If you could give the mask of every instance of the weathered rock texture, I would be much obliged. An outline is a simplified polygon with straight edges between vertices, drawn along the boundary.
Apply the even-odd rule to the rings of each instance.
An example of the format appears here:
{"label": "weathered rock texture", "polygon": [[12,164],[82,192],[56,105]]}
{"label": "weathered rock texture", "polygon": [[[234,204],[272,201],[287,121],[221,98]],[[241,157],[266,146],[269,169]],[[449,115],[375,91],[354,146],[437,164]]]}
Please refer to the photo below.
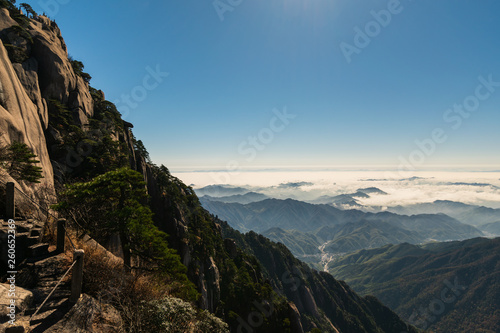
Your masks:
{"label": "weathered rock texture", "polygon": [[[76,123],[84,129],[93,113],[93,101],[90,94],[88,84],[79,76],[75,74],[69,59],[65,43],[56,24],[47,18],[42,16],[31,20],[29,26],[25,29],[28,34],[14,34],[12,29],[20,27],[11,17],[6,9],[0,9],[0,66],[0,134],[0,143],[9,144],[15,141],[26,143],[38,157],[43,171],[43,182],[53,187],[54,175],[52,166],[49,156],[45,133],[49,127],[49,111],[48,104],[49,100],[55,100],[66,106],[73,114]],[[10,59],[9,54],[5,46],[5,42],[9,42],[9,47],[16,47],[27,55],[23,62],[15,62],[19,59]]]}
{"label": "weathered rock texture", "polygon": [[26,143],[34,152],[38,157],[43,170],[44,181],[49,184],[53,184],[53,174],[45,140],[44,131],[37,106],[32,101],[28,95],[9,59],[7,51],[0,40],[0,131],[3,135],[0,139],[5,143],[10,143],[17,141]]}

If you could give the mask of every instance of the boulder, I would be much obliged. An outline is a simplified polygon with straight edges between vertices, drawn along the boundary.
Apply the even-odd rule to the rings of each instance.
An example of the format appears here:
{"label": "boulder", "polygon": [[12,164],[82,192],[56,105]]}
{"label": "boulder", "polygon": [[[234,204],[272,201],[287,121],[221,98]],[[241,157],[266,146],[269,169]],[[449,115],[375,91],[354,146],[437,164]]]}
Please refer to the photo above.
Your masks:
{"label": "boulder", "polygon": [[[15,291],[15,298],[16,316],[20,315],[32,304],[33,300],[33,293],[26,289],[16,286]],[[12,298],[9,296],[10,284],[0,284],[0,317],[5,319],[9,312],[8,307]]]}
{"label": "boulder", "polygon": [[17,22],[10,17],[10,15],[9,11],[5,8],[0,8],[0,31],[7,29],[15,25],[17,25]]}
{"label": "boulder", "polygon": [[123,321],[118,311],[111,305],[99,303],[97,300],[90,296],[83,294],[81,298],[78,301],[64,317],[54,325],[44,331],[49,333],[70,333],[100,332],[104,333],[122,332]]}

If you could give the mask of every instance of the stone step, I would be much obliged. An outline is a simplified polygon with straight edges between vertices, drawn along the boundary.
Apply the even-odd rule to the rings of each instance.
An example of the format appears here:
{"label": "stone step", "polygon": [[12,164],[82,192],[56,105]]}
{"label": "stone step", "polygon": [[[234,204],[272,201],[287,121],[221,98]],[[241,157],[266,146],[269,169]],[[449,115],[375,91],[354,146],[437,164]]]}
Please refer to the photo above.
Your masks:
{"label": "stone step", "polygon": [[40,236],[42,232],[42,228],[35,228],[37,227],[30,229],[30,237],[38,237]]}
{"label": "stone step", "polygon": [[49,244],[45,243],[40,243],[42,244],[37,244],[29,246],[29,256],[32,257],[40,257],[46,255],[48,255],[49,251],[48,253]]}
{"label": "stone step", "polygon": [[19,233],[23,233],[30,232],[30,228],[31,229],[28,225],[16,225],[16,231]]}
{"label": "stone step", "polygon": [[32,246],[38,244],[39,238],[40,237],[28,237],[28,246]]}
{"label": "stone step", "polygon": [[29,323],[27,318],[21,318],[23,319],[16,320],[15,325],[5,324],[4,323],[4,328],[3,332],[8,333],[21,333],[30,332],[30,323]]}

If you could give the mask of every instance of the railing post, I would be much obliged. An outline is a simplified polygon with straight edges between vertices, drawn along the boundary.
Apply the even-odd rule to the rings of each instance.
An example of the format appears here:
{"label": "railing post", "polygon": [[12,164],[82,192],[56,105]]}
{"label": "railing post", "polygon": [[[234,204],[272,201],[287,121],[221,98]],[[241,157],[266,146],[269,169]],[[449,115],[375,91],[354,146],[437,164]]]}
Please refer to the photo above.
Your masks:
{"label": "railing post", "polygon": [[73,260],[77,262],[76,263],[73,268],[72,272],[72,276],[71,295],[69,299],[70,302],[75,303],[79,300],[82,291],[83,275],[83,270],[84,250],[79,249],[74,251],[74,256]]}
{"label": "railing post", "polygon": [[8,182],[6,185],[6,219],[14,219],[15,217],[15,184],[12,182]]}
{"label": "railing post", "polygon": [[64,219],[59,219],[57,222],[57,250],[56,248],[57,253],[64,253],[65,251],[65,232],[66,220]]}

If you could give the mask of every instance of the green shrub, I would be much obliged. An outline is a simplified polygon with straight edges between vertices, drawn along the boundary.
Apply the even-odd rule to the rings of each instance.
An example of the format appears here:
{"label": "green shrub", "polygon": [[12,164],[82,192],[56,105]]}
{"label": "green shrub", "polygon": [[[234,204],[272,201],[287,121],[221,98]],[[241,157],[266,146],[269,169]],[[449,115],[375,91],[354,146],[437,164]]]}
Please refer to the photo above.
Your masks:
{"label": "green shrub", "polygon": [[83,78],[83,80],[87,83],[89,83],[92,77],[88,74],[89,73],[83,72],[84,66],[84,65],[81,61],[75,60],[71,57],[68,58],[71,64],[75,74]]}
{"label": "green shrub", "polygon": [[11,44],[4,44],[5,47],[8,53],[9,59],[10,59],[12,63],[22,63],[28,59],[29,55],[27,54],[25,49]]}
{"label": "green shrub", "polygon": [[8,35],[8,34],[12,33],[20,37],[24,38],[27,42],[31,44],[33,43],[33,39],[31,35],[25,28],[20,25],[15,25],[9,28],[4,31],[4,35]]}
{"label": "green shrub", "polygon": [[31,15],[34,18],[38,16],[38,15],[29,4],[25,3],[21,3],[20,6],[22,8],[25,10],[27,16]]}
{"label": "green shrub", "polygon": [[229,333],[228,325],[219,318],[206,311],[197,312],[190,304],[180,299],[168,297],[161,300],[153,301],[148,303],[144,303],[141,308],[141,316],[143,323],[143,332],[158,332],[181,333],[187,332],[200,333],[210,332],[217,333]]}

